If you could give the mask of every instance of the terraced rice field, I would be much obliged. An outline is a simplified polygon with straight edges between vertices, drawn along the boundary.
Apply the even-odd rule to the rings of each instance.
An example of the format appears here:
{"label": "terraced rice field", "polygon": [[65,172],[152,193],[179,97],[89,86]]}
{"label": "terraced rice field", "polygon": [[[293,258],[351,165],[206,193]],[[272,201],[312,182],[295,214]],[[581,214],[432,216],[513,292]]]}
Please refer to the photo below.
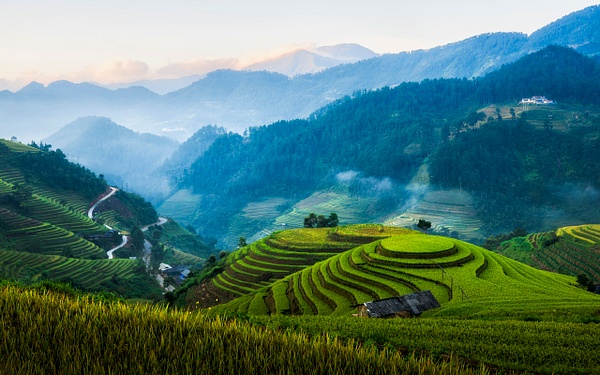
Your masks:
{"label": "terraced rice field", "polygon": [[360,223],[366,221],[365,215],[369,216],[368,212],[368,208],[375,200],[371,199],[352,197],[350,195],[334,192],[316,192],[309,197],[297,203],[292,207],[291,212],[287,213],[276,218],[274,229],[281,229],[283,225],[293,228],[299,228],[303,227],[304,219],[311,213],[322,214],[326,216],[333,212],[337,214],[341,223],[348,224]]}
{"label": "terraced rice field", "polygon": [[[487,303],[505,307],[520,303],[528,305],[551,300],[572,301],[587,297],[587,292],[575,287],[573,277],[541,271],[465,242],[445,237],[411,233],[407,234],[399,233],[389,238],[388,227],[369,226],[370,234],[363,232],[363,242],[350,248],[319,253],[313,248],[313,265],[308,267],[302,262],[306,244],[315,240],[316,233],[309,230],[283,231],[276,236],[250,246],[244,256],[216,279],[215,285],[226,288],[233,294],[241,297],[216,308],[220,310],[228,310],[256,314],[349,315],[355,312],[357,304],[423,290],[430,290],[444,307],[468,304],[484,311]],[[361,232],[350,227],[341,229],[337,238],[357,238]],[[298,242],[304,233],[307,237],[303,243]],[[259,277],[269,271],[269,277]],[[291,273],[295,267],[301,268],[296,272]],[[598,298],[590,303],[600,303]],[[295,237],[297,242],[290,242]]]}
{"label": "terraced rice field", "polygon": [[[21,208],[28,217],[23,216],[7,208],[0,209],[0,222],[3,227],[3,232],[11,248],[40,254],[53,255],[66,255],[79,258],[102,259],[106,257],[105,251],[80,237],[80,235],[102,233],[107,230],[84,215],[89,204],[73,192],[62,194],[58,192],[48,190],[34,184],[32,195],[21,203]],[[12,193],[14,185],[18,183],[25,183],[25,178],[18,169],[6,167],[0,167],[0,193]]]}
{"label": "terraced rice field", "polygon": [[499,250],[502,253],[513,258],[521,260],[539,269],[552,271],[574,276],[581,274],[587,274],[593,281],[600,282],[600,225],[594,224],[564,227],[557,230],[558,241],[546,242],[551,236],[551,232],[529,234],[524,237],[517,237],[503,243]]}
{"label": "terraced rice field", "polygon": [[584,225],[580,226],[564,227],[557,231],[560,241],[539,251],[534,251],[531,258],[542,268],[552,269],[563,273],[576,276],[582,273],[586,274],[596,281],[600,281],[600,225]]}
{"label": "terraced rice field", "polygon": [[26,182],[20,170],[13,168],[3,166],[0,170],[0,180],[4,181],[4,182],[12,185],[18,183],[22,183]]}
{"label": "terraced rice field", "polygon": [[[33,195],[32,199],[42,201],[40,202],[27,202],[31,208],[43,203],[46,207],[45,211],[49,210],[48,205],[55,206],[52,210],[57,210],[57,214],[62,215],[61,211],[69,210],[84,217],[89,204],[90,203],[83,200],[80,196],[73,192],[59,192],[46,189],[38,185],[29,185],[33,187]],[[0,194],[7,193],[11,193],[15,184],[21,184],[26,182],[24,177],[18,169],[7,167],[0,167]],[[52,212],[45,217],[53,219]]]}
{"label": "terraced rice field", "polygon": [[204,260],[204,259],[201,258],[194,255],[190,254],[174,249],[173,252],[173,258],[176,264],[197,265],[203,264]]}
{"label": "terraced rice field", "polygon": [[366,241],[371,241],[401,233],[405,233],[409,230],[401,228],[385,228],[380,225],[359,225],[350,227],[303,229],[293,229],[275,233],[268,237],[253,243],[230,255],[227,260],[227,265],[222,273],[213,279],[207,287],[211,292],[207,299],[224,301],[260,290],[277,280],[283,279],[316,263],[323,261],[357,246]]}
{"label": "terraced rice field", "polygon": [[106,257],[106,252],[92,243],[80,237],[72,232],[48,223],[42,222],[19,215],[9,210],[0,208],[0,222],[3,226],[4,230],[4,235],[9,242],[15,249],[49,255],[62,255],[67,254],[74,257],[81,258],[102,259]]}
{"label": "terraced rice field", "polygon": [[104,227],[99,225],[85,215],[78,211],[71,209],[52,198],[48,198],[35,194],[23,205],[27,210],[28,216],[42,222],[46,222],[78,234],[101,233],[105,231]]}
{"label": "terraced rice field", "polygon": [[109,210],[101,213],[95,216],[95,219],[100,222],[124,233],[126,233],[126,232],[118,219],[118,214],[117,212],[113,210]]}
{"label": "terraced rice field", "polygon": [[0,194],[5,194],[10,193],[13,191],[12,188],[13,185],[4,181],[5,180],[0,179]]}
{"label": "terraced rice field", "polygon": [[190,190],[182,189],[172,196],[166,201],[161,204],[157,209],[161,216],[169,217],[185,225],[189,224],[189,218],[193,218],[201,196],[193,194]]}
{"label": "terraced rice field", "polygon": [[92,290],[100,288],[100,283],[109,280],[114,276],[124,280],[134,276],[139,265],[137,261],[125,259],[97,260],[68,258],[56,255],[47,255],[5,250],[0,250],[0,277],[5,279],[28,280],[34,281],[40,278],[45,278],[59,280],[71,280],[81,287]]}
{"label": "terraced rice field", "polygon": [[[287,212],[273,217],[273,204],[281,202],[279,197],[264,201],[251,203],[244,210],[244,214],[239,216],[239,220],[233,220],[228,233],[243,233],[243,228],[247,227],[248,219],[258,220],[260,211],[264,213],[262,219],[267,218],[273,221],[259,225],[262,229],[247,238],[249,242],[257,241],[277,231],[289,228],[302,228],[306,217],[311,213],[327,216],[334,212],[338,215],[340,222],[345,225],[368,221],[375,222],[379,219],[378,212],[372,212],[371,206],[375,203],[375,199],[352,196],[343,192],[325,191],[319,191],[293,205]],[[229,243],[236,243],[238,238],[228,238]]]}
{"label": "terraced rice field", "polygon": [[274,219],[281,215],[281,207],[285,205],[289,200],[282,198],[270,198],[259,201],[248,203],[243,210],[243,216],[248,219],[256,219],[260,220],[269,219]]}
{"label": "terraced rice field", "polygon": [[388,226],[413,227],[417,224],[418,220],[422,219],[430,221],[433,229],[440,233],[446,231],[449,233],[455,231],[459,233],[462,238],[478,238],[482,236],[480,232],[481,222],[476,216],[476,211],[474,207],[472,197],[466,192],[462,191],[456,190],[440,190],[427,192],[402,214],[391,218],[385,221],[384,225]]}

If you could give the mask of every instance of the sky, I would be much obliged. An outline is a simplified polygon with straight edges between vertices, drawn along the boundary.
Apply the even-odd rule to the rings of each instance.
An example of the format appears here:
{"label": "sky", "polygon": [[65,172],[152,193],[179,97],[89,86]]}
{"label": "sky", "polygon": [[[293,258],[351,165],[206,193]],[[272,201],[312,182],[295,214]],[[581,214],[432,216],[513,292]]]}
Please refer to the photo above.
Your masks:
{"label": "sky", "polygon": [[192,74],[202,74],[218,68],[241,68],[252,63],[296,49],[347,43],[357,43],[378,53],[391,53],[430,48],[458,41],[487,32],[520,32],[528,34],[568,14],[600,2],[580,0],[507,0],[501,1],[463,0],[459,1],[443,0],[417,1],[391,0],[309,0],[297,1],[275,0],[170,0],[0,0],[0,90],[7,89],[14,91],[34,80],[44,84],[63,79],[78,82],[90,81],[105,84],[146,79],[175,78]]}

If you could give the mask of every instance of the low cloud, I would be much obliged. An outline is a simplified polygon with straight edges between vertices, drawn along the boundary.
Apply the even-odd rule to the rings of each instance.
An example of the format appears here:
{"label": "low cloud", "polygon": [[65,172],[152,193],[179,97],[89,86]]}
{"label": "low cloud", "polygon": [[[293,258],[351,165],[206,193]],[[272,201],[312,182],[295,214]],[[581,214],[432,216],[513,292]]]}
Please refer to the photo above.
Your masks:
{"label": "low cloud", "polygon": [[388,177],[381,178],[371,177],[362,177],[360,172],[352,170],[347,171],[336,174],[336,178],[337,182],[344,185],[348,185],[352,189],[357,189],[363,193],[375,194],[379,195],[384,193],[391,192],[394,188],[394,182]]}
{"label": "low cloud", "polygon": [[359,173],[355,171],[349,170],[351,171],[341,172],[336,175],[336,178],[338,182],[349,182],[353,180],[357,177]]}
{"label": "low cloud", "polygon": [[185,62],[173,63],[157,69],[156,74],[157,78],[177,78],[190,75],[202,75],[218,69],[239,69],[239,61],[236,59],[231,59],[225,58],[223,59],[202,59],[189,62]]}
{"label": "low cloud", "polygon": [[48,81],[46,76],[33,72],[27,72],[27,74],[20,78],[14,79],[12,80],[8,79],[0,78],[0,91],[7,90],[14,92],[18,91],[25,86],[33,81],[44,83],[49,83],[52,81]]}
{"label": "low cloud", "polygon": [[15,90],[11,87],[11,81],[10,81],[6,79],[0,78],[0,91],[7,90],[11,90],[11,91]]}
{"label": "low cloud", "polygon": [[582,204],[585,202],[594,202],[600,200],[600,192],[594,187],[590,185],[585,184],[581,184],[565,183],[564,185],[558,186],[553,189],[555,195],[567,201],[575,203],[576,202]]}
{"label": "low cloud", "polygon": [[146,63],[141,61],[127,60],[123,61],[117,60],[107,61],[97,66],[93,66],[86,71],[81,73],[81,76],[76,80],[81,81],[93,81],[102,83],[127,82],[139,80],[147,78],[149,71],[149,67]]}
{"label": "low cloud", "polygon": [[96,64],[91,65],[81,70],[51,74],[40,71],[25,71],[20,73],[18,78],[0,78],[0,90],[9,90],[15,92],[33,81],[47,85],[58,80],[67,80],[74,83],[87,82],[94,82],[106,85],[111,84],[133,82],[145,80],[166,79],[175,79],[193,75],[204,75],[214,70],[227,69],[242,70],[253,64],[280,57],[284,54],[301,49],[313,50],[317,48],[312,44],[308,45],[300,45],[296,44],[273,50],[259,52],[236,58],[205,58],[184,62],[175,62],[160,67],[150,66],[143,61],[129,59],[109,60]]}
{"label": "low cloud", "polygon": [[382,193],[387,192],[392,190],[393,186],[392,180],[388,177],[381,179],[371,177],[367,178],[360,179],[362,184],[368,186],[373,191],[377,193]]}

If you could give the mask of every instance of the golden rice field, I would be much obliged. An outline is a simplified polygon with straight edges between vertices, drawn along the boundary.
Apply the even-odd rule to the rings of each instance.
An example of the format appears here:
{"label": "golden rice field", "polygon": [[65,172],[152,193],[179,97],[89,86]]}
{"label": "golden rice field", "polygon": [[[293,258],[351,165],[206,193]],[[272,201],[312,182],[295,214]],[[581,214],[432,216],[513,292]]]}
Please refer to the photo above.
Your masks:
{"label": "golden rice field", "polygon": [[487,374],[487,368],[471,369],[454,360],[434,362],[431,358],[406,355],[392,348],[377,348],[353,339],[342,339],[325,333],[317,335],[261,327],[244,321],[203,314],[169,310],[155,306],[103,302],[80,296],[76,298],[55,292],[5,285],[0,287],[0,372],[7,374],[259,374]]}

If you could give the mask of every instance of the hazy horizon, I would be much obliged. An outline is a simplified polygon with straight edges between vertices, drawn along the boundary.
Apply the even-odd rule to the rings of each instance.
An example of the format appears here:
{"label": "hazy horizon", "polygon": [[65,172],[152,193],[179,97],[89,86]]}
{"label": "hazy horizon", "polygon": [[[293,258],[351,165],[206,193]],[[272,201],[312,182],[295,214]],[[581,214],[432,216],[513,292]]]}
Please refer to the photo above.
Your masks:
{"label": "hazy horizon", "polygon": [[0,60],[0,90],[8,89],[14,91],[33,81],[45,84],[60,80],[106,84],[165,78],[177,78],[224,68],[240,69],[259,61],[301,48],[311,48],[353,42],[380,54],[432,48],[489,32],[520,32],[528,34],[564,16],[597,3],[596,1],[576,0],[570,2],[533,0],[523,3],[513,0],[492,4],[470,0],[459,4],[446,1],[414,2],[410,1],[385,2],[334,1],[320,2],[312,0],[300,3],[265,0],[249,3],[238,0],[215,2],[182,1],[175,4],[156,1],[138,1],[118,2],[113,0],[95,3],[60,0],[52,2],[8,0],[4,2],[0,22],[0,44],[4,58]]}

